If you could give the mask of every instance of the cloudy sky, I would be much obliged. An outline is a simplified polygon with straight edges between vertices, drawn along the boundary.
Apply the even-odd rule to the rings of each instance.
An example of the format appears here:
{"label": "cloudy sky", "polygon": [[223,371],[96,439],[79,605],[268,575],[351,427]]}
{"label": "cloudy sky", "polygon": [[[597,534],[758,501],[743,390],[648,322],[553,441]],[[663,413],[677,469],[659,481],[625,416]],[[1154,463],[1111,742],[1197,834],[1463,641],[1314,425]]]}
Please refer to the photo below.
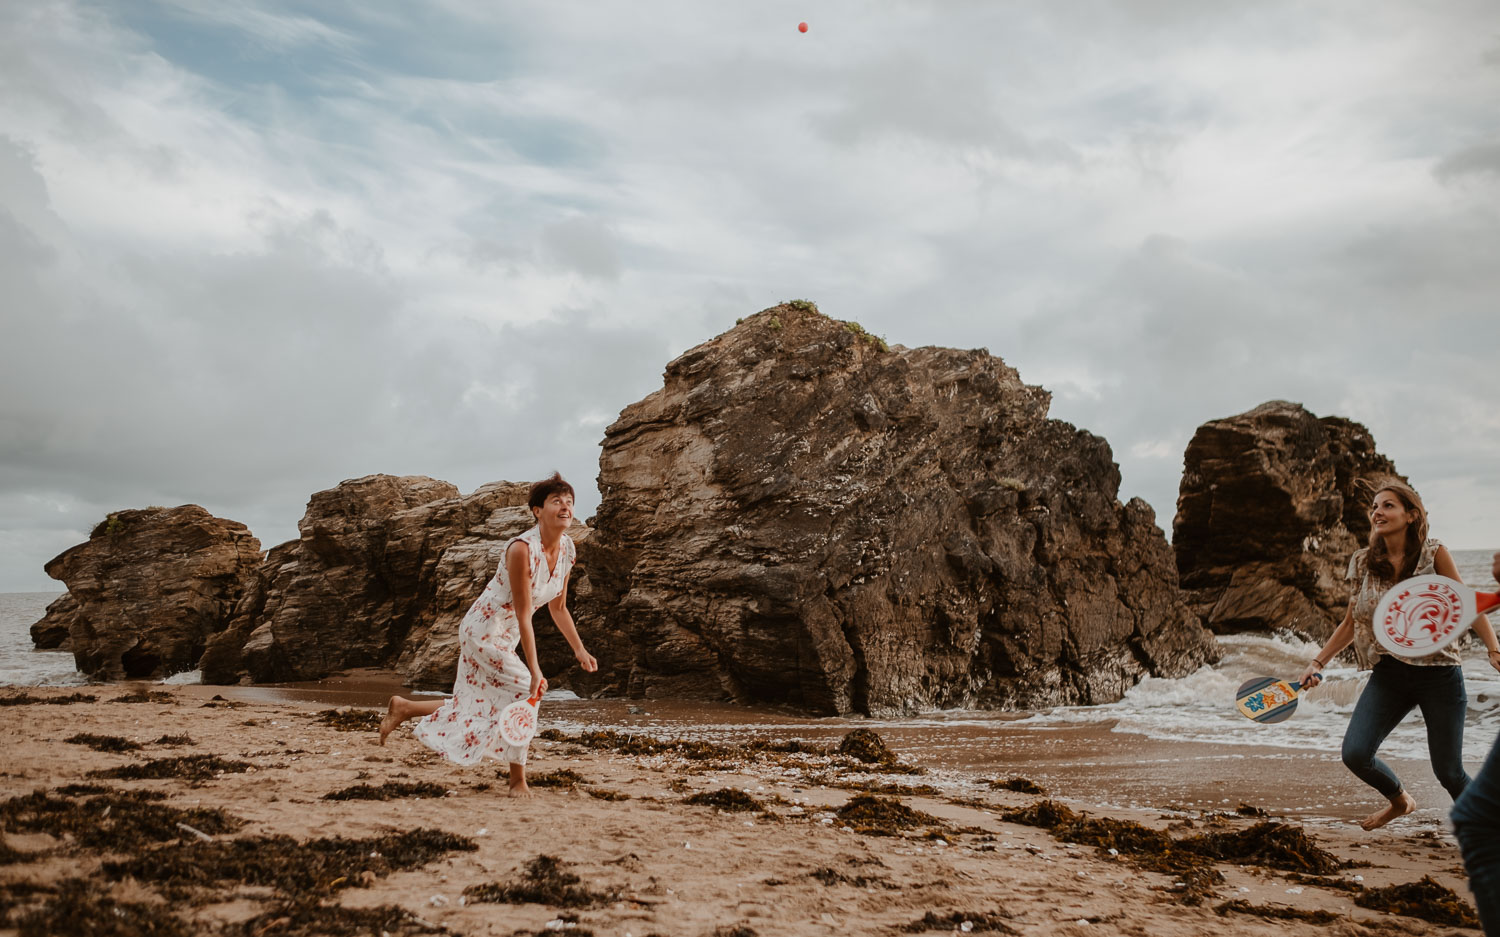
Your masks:
{"label": "cloudy sky", "polygon": [[565,2],[89,2],[0,0],[0,590],[57,590],[40,567],[113,509],[192,502],[250,525],[266,547],[291,537],[310,493],[367,473],[430,474],[469,490],[492,479],[528,480],[557,466],[580,483],[585,514],[596,505],[597,444],[618,410],[659,387],[665,362],[761,308],[798,297],[904,345],[984,346],[1054,393],[1053,414],[1107,437],[1124,474],[1122,496],[1143,495],[1170,529],[1184,447],[1198,425],[1278,397],[1360,421],[1426,495],[1438,535],[1458,548],[1500,546],[1500,119],[1500,20],[1491,0],[1203,3],[1198,0],[1009,3],[842,0],[580,4]]}

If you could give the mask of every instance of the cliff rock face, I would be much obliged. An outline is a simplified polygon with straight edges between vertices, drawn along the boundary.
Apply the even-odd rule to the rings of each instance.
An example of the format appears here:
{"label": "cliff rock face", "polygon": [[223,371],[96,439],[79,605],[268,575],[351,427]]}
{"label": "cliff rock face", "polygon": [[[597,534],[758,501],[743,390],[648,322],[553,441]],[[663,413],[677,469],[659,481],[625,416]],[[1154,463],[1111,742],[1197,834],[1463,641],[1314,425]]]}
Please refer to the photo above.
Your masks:
{"label": "cliff rock face", "polygon": [[[462,497],[454,485],[425,477],[376,475],[348,481],[312,496],[299,527],[300,538],[274,548],[252,576],[228,628],[209,649],[203,660],[204,682],[232,683],[246,674],[256,682],[312,680],[346,668],[394,666],[417,686],[437,689],[450,687],[458,664],[457,629],[462,616],[496,569],[506,542],[535,523],[526,503],[528,485],[497,481]],[[549,625],[545,609],[533,618],[539,633]]]}
{"label": "cliff rock face", "polygon": [[48,575],[67,584],[70,601],[56,600],[32,633],[55,641],[58,627],[66,627],[78,670],[98,679],[157,678],[194,669],[207,643],[225,628],[251,570],[260,558],[260,544],[243,524],[215,517],[197,505],[116,512],[96,528],[89,540],[66,551],[45,565]]}
{"label": "cliff rock face", "polygon": [[581,551],[593,588],[577,616],[601,658],[601,673],[579,682],[635,696],[681,696],[790,704],[826,713],[880,713],[957,705],[1015,707],[1113,701],[1145,674],[1180,676],[1217,656],[1216,644],[1179,597],[1171,551],[1145,502],[1118,503],[1118,471],[1105,440],[1046,417],[1050,396],[985,351],[894,348],[801,302],[768,309],[668,364],[664,389],[625,409],[605,437],[599,478],[602,498],[592,539]]}
{"label": "cliff rock face", "polygon": [[1317,418],[1298,404],[1272,400],[1250,411],[1201,425],[1187,448],[1172,541],[1182,588],[1198,615],[1216,632],[1293,629],[1324,639],[1343,617],[1351,590],[1343,578],[1350,554],[1365,544],[1370,530],[1366,510],[1370,493],[1359,482],[1397,473],[1393,463],[1378,452],[1366,427],[1338,417]]}

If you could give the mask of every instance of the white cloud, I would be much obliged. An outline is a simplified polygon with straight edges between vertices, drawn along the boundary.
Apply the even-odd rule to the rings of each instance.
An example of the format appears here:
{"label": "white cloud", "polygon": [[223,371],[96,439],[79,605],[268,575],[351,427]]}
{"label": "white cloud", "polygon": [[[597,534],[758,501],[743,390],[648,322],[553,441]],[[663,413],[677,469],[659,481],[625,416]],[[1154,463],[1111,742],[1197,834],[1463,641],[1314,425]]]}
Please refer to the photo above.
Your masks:
{"label": "white cloud", "polygon": [[193,501],[250,524],[269,544],[289,535],[310,492],[375,470],[439,475],[464,487],[561,468],[576,479],[586,513],[602,425],[657,386],[669,358],[774,301],[802,297],[904,345],[986,346],[1054,393],[1054,413],[1108,437],[1121,463],[1125,495],[1144,493],[1169,525],[1182,449],[1198,424],[1280,397],[1362,421],[1418,485],[1457,546],[1494,544],[1500,507],[1489,357],[1500,238],[1488,129],[1500,78],[1484,0],[1369,4],[944,4],[708,5],[665,2],[577,11],[553,4],[337,4],[295,9],[267,0],[217,10],[180,3],[128,7],[53,0],[19,8],[0,37],[0,294],[7,297],[0,362],[0,530],[7,538],[0,587],[32,586],[55,545],[118,507]]}

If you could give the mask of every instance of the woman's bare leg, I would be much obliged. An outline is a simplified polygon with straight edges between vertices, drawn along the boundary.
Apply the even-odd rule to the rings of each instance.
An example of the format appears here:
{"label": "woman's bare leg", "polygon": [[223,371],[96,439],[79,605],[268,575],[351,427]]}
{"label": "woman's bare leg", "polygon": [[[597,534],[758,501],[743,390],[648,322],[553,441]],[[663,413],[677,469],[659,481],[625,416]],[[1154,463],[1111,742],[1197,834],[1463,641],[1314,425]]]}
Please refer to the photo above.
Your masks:
{"label": "woman's bare leg", "polygon": [[527,798],[534,797],[533,793],[527,785],[525,777],[525,768],[522,764],[511,762],[509,766],[508,782],[509,786],[509,796]]}
{"label": "woman's bare leg", "polygon": [[439,709],[446,702],[445,698],[426,701],[412,701],[399,696],[392,696],[389,702],[388,710],[379,727],[379,744],[383,746],[388,735],[403,723],[412,718],[429,715]]}

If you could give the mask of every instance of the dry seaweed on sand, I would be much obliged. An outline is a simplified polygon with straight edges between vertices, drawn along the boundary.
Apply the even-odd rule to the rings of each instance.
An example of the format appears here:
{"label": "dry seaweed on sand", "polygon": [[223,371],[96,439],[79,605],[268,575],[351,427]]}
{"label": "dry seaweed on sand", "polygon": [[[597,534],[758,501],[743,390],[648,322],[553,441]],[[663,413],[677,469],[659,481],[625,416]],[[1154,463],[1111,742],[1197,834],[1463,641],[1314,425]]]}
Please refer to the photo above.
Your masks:
{"label": "dry seaweed on sand", "polygon": [[581,886],[579,876],[565,869],[562,861],[554,856],[543,854],[525,862],[521,876],[508,883],[489,883],[467,887],[462,894],[472,903],[538,904],[554,907],[588,908],[618,900],[618,892],[593,892]]}
{"label": "dry seaweed on sand", "polygon": [[1006,779],[996,779],[989,782],[989,786],[994,789],[1000,789],[1035,795],[1045,795],[1047,790],[1029,779],[1017,776]]}
{"label": "dry seaweed on sand", "polygon": [[[888,890],[898,890],[902,887],[881,876],[850,876],[831,867],[820,867],[806,876],[828,887],[844,884],[863,889],[871,888],[877,885]],[[764,884],[770,885],[774,880],[767,880]],[[785,884],[779,881],[775,884]]]}
{"label": "dry seaweed on sand", "polygon": [[527,779],[528,787],[547,788],[558,788],[571,791],[581,784],[589,784],[588,780],[571,769],[563,768],[533,776]]}
{"label": "dry seaweed on sand", "polygon": [[1291,884],[1304,885],[1311,885],[1332,890],[1356,893],[1364,891],[1366,887],[1359,882],[1346,879],[1317,875],[1308,875],[1300,873],[1293,873],[1285,876],[1285,880]]}
{"label": "dry seaweed on sand", "polygon": [[1213,859],[1261,866],[1295,872],[1327,874],[1344,868],[1345,864],[1335,856],[1319,848],[1302,828],[1283,823],[1263,822],[1246,829],[1230,832],[1210,833],[1178,840],[1176,845],[1180,850]]}
{"label": "dry seaweed on sand", "polygon": [[611,801],[621,801],[631,799],[631,795],[614,790],[598,788],[589,788],[585,790],[590,796],[600,800]]}
{"label": "dry seaweed on sand", "polygon": [[894,799],[865,794],[857,794],[836,811],[838,817],[859,833],[866,835],[899,835],[902,830],[926,826],[941,826],[941,820],[909,807]]}
{"label": "dry seaweed on sand", "polygon": [[0,707],[37,704],[58,705],[64,705],[74,703],[93,703],[97,701],[97,696],[76,693],[65,696],[51,697],[37,697],[23,692],[15,695],[0,696]]}
{"label": "dry seaweed on sand", "polygon": [[923,917],[901,928],[905,933],[924,933],[932,931],[980,933],[1019,934],[1004,921],[1010,916],[1000,912],[991,913],[983,912],[949,912],[944,914],[928,911]]}
{"label": "dry seaweed on sand", "polygon": [[378,710],[370,709],[352,709],[336,708],[322,711],[316,714],[318,721],[339,731],[350,732],[366,732],[378,730],[384,714]]}
{"label": "dry seaweed on sand", "polygon": [[1049,829],[1077,819],[1077,814],[1066,806],[1051,800],[1042,800],[1022,808],[1001,812],[1000,817],[1001,821]]}
{"label": "dry seaweed on sand", "polygon": [[109,769],[99,769],[88,772],[87,777],[130,780],[172,778],[199,781],[213,778],[216,774],[242,773],[255,766],[247,762],[223,759],[212,755],[190,755],[159,759],[155,759],[142,764],[135,764]]}
{"label": "dry seaweed on sand", "polygon": [[1364,908],[1419,918],[1440,925],[1476,928],[1481,925],[1471,905],[1453,891],[1435,881],[1429,875],[1416,882],[1379,888],[1368,888],[1354,898],[1355,904]]}
{"label": "dry seaweed on sand", "polygon": [[19,937],[53,937],[64,934],[85,934],[94,937],[194,937],[199,931],[170,912],[167,905],[116,901],[91,881],[69,879],[59,884],[56,892],[40,904],[12,914],[10,924],[18,929]]}
{"label": "dry seaweed on sand", "polygon": [[209,842],[193,842],[150,850],[127,861],[104,863],[104,873],[115,880],[130,876],[144,881],[161,883],[174,893],[195,886],[211,886],[226,882],[273,887],[289,895],[327,893],[364,883],[366,871],[376,878],[398,871],[417,868],[452,851],[475,851],[478,847],[471,839],[439,830],[419,829],[360,839],[337,837],[300,842],[287,835],[259,836]]}
{"label": "dry seaweed on sand", "polygon": [[174,702],[174,697],[169,693],[158,691],[137,691],[108,701],[114,703],[169,703]]}
{"label": "dry seaweed on sand", "polygon": [[441,785],[431,782],[387,782],[378,786],[363,784],[356,785],[323,795],[322,800],[359,800],[382,801],[406,797],[425,798],[440,798],[446,796],[448,790]]}
{"label": "dry seaweed on sand", "polygon": [[424,920],[398,906],[384,905],[368,908],[351,908],[336,904],[324,904],[314,901],[301,901],[280,905],[226,930],[229,934],[238,933],[250,937],[365,937],[369,935],[386,935],[390,937],[429,937],[454,933],[444,926]]}
{"label": "dry seaweed on sand", "polygon": [[138,743],[118,736],[99,735],[90,733],[78,733],[64,740],[68,743],[84,745],[96,751],[107,752],[123,752],[139,750],[142,746]]}
{"label": "dry seaweed on sand", "polygon": [[1254,905],[1243,899],[1236,899],[1214,906],[1213,910],[1217,915],[1226,916],[1231,913],[1249,915],[1274,920],[1291,920],[1319,924],[1332,923],[1341,919],[1340,915],[1324,910],[1309,911],[1280,905]]}
{"label": "dry seaweed on sand", "polygon": [[757,931],[747,925],[741,924],[739,925],[722,925],[709,932],[705,937],[758,937]]}
{"label": "dry seaweed on sand", "polygon": [[181,746],[193,746],[197,744],[195,740],[186,735],[163,735],[152,742],[151,744],[158,745]]}
{"label": "dry seaweed on sand", "polygon": [[40,832],[59,837],[69,835],[86,847],[113,852],[134,853],[147,844],[177,840],[191,834],[181,828],[185,825],[206,835],[232,833],[243,827],[244,821],[217,808],[196,807],[182,810],[159,803],[160,795],[154,792],[112,791],[93,794],[84,800],[52,796],[43,790],[13,797],[0,804],[0,825],[14,832]]}
{"label": "dry seaweed on sand", "polygon": [[684,803],[697,806],[709,806],[725,812],[742,812],[764,810],[763,805],[752,796],[742,791],[727,788],[709,792],[700,792],[684,799]]}

